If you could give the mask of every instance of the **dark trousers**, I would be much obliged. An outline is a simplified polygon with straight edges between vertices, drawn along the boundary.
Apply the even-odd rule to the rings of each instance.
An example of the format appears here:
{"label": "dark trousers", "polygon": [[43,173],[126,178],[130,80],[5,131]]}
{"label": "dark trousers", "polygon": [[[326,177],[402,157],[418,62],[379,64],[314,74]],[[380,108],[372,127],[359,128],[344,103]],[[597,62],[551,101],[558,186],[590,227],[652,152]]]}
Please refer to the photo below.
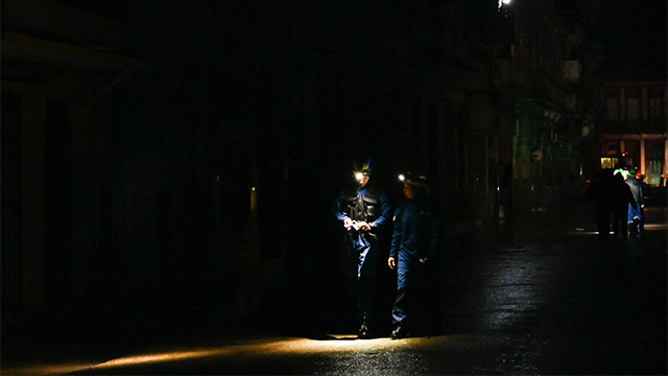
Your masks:
{"label": "dark trousers", "polygon": [[397,292],[392,312],[392,321],[394,325],[399,325],[412,332],[431,332],[438,331],[440,327],[440,310],[438,304],[438,291],[433,268],[428,264],[422,264],[417,260],[410,261],[400,258],[397,264]]}
{"label": "dark trousers", "polygon": [[363,247],[359,241],[353,241],[348,244],[347,253],[343,259],[343,267],[349,294],[355,295],[358,312],[360,316],[368,316],[374,314],[377,291],[376,279],[378,266],[378,257],[379,241],[370,237],[366,237]]}
{"label": "dark trousers", "polygon": [[615,234],[621,234],[624,238],[628,236],[626,218],[627,213],[625,207],[621,209],[615,208],[601,207],[603,208],[596,208],[596,219],[598,231],[598,235],[601,240],[607,240],[610,234],[611,224],[612,222],[612,229]]}

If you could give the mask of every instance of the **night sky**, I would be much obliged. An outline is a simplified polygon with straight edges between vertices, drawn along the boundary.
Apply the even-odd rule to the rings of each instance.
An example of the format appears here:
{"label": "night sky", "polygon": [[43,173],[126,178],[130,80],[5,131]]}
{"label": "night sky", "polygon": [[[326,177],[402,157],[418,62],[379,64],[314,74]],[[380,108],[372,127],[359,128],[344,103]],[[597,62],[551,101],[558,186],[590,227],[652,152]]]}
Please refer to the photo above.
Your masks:
{"label": "night sky", "polygon": [[[599,23],[600,28],[598,36],[603,46],[606,58],[603,66],[605,70],[628,75],[640,75],[644,77],[657,76],[666,77],[667,46],[667,9],[665,0],[598,0],[600,12]],[[129,3],[125,1],[114,2],[78,0],[59,0],[59,2],[111,16],[127,14]],[[199,0],[191,2],[185,2],[181,5],[190,8],[205,8],[212,13],[226,8],[220,16],[221,24],[229,23],[224,20],[230,16],[228,10],[236,7],[217,1]],[[180,23],[187,23],[189,19],[176,17],[165,12],[165,5],[171,2],[155,2],[150,0],[139,3],[156,10],[158,17],[163,17],[163,21],[168,23],[176,20]],[[266,2],[254,2],[257,14],[267,13],[262,10],[270,12],[277,7],[294,7],[299,1],[272,1]],[[568,8],[575,8],[583,3],[577,0],[559,0],[558,3]],[[211,32],[218,31],[226,26],[198,24],[195,27],[202,28],[212,27]],[[284,24],[290,20],[283,20]],[[270,14],[264,14],[270,18]]]}
{"label": "night sky", "polygon": [[600,16],[600,36],[606,58],[603,69],[619,74],[633,75],[638,74],[642,78],[666,78],[667,42],[667,23],[666,19],[667,9],[665,0],[637,0],[633,1],[615,0],[601,1]]}

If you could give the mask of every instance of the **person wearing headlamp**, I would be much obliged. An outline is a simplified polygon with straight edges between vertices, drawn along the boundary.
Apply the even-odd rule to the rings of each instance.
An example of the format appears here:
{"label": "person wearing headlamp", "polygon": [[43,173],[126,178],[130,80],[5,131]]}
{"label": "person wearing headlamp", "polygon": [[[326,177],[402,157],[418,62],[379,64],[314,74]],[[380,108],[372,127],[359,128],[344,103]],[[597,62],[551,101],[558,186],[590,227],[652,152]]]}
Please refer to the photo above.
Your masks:
{"label": "person wearing headlamp", "polygon": [[[392,207],[388,198],[383,191],[374,185],[370,184],[371,176],[371,159],[360,168],[354,170],[354,176],[358,185],[345,191],[339,197],[336,203],[336,217],[341,222],[346,234],[346,245],[347,255],[344,255],[344,272],[353,286],[356,290],[358,314],[361,322],[358,332],[358,338],[372,338],[370,325],[378,313],[376,309],[376,274],[378,262],[378,255],[384,230],[391,222]],[[346,265],[346,260],[352,261]],[[355,271],[353,264],[357,265]]]}
{"label": "person wearing headlamp", "polygon": [[394,217],[394,226],[388,265],[393,270],[397,270],[397,288],[395,301],[392,311],[392,320],[394,328],[391,334],[392,339],[407,338],[411,332],[419,327],[416,316],[419,311],[423,311],[426,315],[428,320],[427,324],[432,326],[431,330],[439,330],[437,302],[430,296],[425,295],[427,291],[432,291],[435,287],[428,266],[439,250],[442,236],[441,217],[439,211],[431,204],[429,192],[430,187],[425,176],[420,174],[407,173],[399,176],[404,185],[403,189],[406,200],[396,209]]}

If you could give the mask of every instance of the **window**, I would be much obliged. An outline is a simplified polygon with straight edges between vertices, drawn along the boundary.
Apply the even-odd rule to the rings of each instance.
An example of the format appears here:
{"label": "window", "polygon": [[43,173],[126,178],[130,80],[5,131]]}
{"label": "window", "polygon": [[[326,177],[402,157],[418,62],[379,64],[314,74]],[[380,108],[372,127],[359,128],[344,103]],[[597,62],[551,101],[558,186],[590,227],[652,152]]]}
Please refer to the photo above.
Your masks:
{"label": "window", "polygon": [[623,156],[624,154],[624,160],[623,165],[624,167],[635,168],[637,169],[640,164],[640,141],[626,140],[624,150]]}
{"label": "window", "polygon": [[661,88],[650,88],[648,91],[648,119],[659,119],[664,118],[663,109],[663,93]]}
{"label": "window", "polygon": [[636,89],[630,89],[627,93],[627,120],[640,120],[640,99],[641,97],[640,90]]}
{"label": "window", "polygon": [[616,168],[618,164],[618,158],[610,158],[604,157],[602,158],[601,159],[601,168],[606,169],[612,168]]}
{"label": "window", "polygon": [[646,177],[646,183],[653,186],[661,185],[662,179],[663,163],[664,151],[664,141],[651,141],[646,143],[646,160],[647,164]]}
{"label": "window", "polygon": [[619,120],[619,91],[615,90],[611,90],[606,92],[605,97],[605,112],[607,120]]}
{"label": "window", "polygon": [[604,150],[604,154],[609,155],[613,155],[618,154],[620,150],[618,142],[609,142],[605,145]]}

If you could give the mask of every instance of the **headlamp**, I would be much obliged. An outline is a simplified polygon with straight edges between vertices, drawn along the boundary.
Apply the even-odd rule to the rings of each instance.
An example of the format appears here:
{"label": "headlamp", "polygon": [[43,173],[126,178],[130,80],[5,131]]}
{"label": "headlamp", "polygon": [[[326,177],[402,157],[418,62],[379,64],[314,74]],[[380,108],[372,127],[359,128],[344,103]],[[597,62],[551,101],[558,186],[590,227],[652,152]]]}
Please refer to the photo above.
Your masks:
{"label": "headlamp", "polygon": [[355,176],[357,180],[359,180],[366,176],[369,176],[371,171],[370,169],[363,169],[365,170],[357,171],[355,172]]}
{"label": "headlamp", "polygon": [[425,175],[408,172],[404,173],[406,174],[401,174],[398,176],[399,180],[405,183],[406,184],[426,184],[428,181]]}
{"label": "headlamp", "polygon": [[357,166],[353,166],[353,170],[356,180],[360,180],[364,177],[367,177],[371,175],[371,159],[368,160],[368,161],[364,163],[361,167]]}

